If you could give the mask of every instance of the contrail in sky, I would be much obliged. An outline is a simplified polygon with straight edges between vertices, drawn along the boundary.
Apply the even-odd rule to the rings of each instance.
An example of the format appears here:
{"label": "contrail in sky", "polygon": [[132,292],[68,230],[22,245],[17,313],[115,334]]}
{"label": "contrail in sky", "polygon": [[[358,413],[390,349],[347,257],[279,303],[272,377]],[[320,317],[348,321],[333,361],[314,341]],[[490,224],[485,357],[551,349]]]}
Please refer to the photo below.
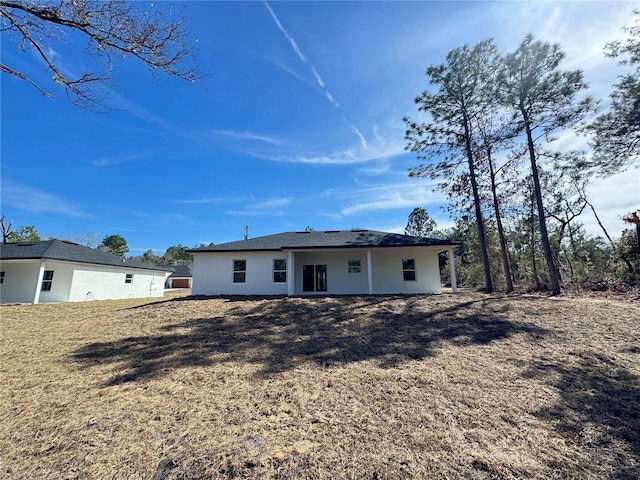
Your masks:
{"label": "contrail in sky", "polygon": [[[265,0],[264,3],[270,14],[277,26],[284,35],[301,61],[309,66],[314,77],[318,85],[323,89],[325,96],[329,101],[332,104],[336,107],[340,106],[336,99],[329,91],[326,86],[326,85],[314,66],[303,53],[294,39],[283,26],[270,6]],[[352,130],[358,137],[363,148],[367,149],[368,147],[366,140],[359,130],[354,126],[350,125]]]}
{"label": "contrail in sky", "polygon": [[283,26],[268,3],[265,1],[264,3],[277,26],[285,36],[300,59],[302,61],[309,66],[318,84],[324,91],[326,97],[334,106],[338,107],[339,104],[328,90],[324,82],[315,68],[308,59],[302,52],[294,39]]}

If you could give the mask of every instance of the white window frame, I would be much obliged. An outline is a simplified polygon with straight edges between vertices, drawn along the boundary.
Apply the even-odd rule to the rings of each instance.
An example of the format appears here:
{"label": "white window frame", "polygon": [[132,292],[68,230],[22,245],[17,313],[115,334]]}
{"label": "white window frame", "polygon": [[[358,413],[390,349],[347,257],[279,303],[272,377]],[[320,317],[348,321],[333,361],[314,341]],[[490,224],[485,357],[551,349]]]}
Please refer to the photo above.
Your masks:
{"label": "white window frame", "polygon": [[354,260],[348,260],[348,272],[349,274],[356,273],[361,273],[361,260],[357,259],[352,259]]}
{"label": "white window frame", "polygon": [[[415,259],[402,259],[402,263],[403,281],[417,281],[416,267],[416,263]],[[407,278],[407,274],[411,274],[412,278]],[[413,267],[408,267],[410,261],[412,266]]]}
{"label": "white window frame", "polygon": [[52,288],[52,284],[54,276],[54,270],[45,270],[43,274],[43,278],[41,286],[41,291],[51,291]]}
{"label": "white window frame", "polygon": [[125,276],[125,284],[132,284],[133,282],[134,274],[132,273],[126,273]]}
{"label": "white window frame", "polygon": [[5,271],[0,271],[0,284],[3,284],[4,282],[5,275]]}
{"label": "white window frame", "polygon": [[[287,281],[287,261],[286,259],[278,258],[274,258],[273,261],[273,276],[272,274],[273,283],[286,283]],[[284,262],[284,268],[276,269],[276,262]],[[276,280],[276,274],[279,274],[284,275],[283,280]]]}
{"label": "white window frame", "polygon": [[[247,260],[245,259],[233,259],[232,262],[232,283],[237,284],[247,283],[246,282],[247,264]],[[236,270],[236,262],[244,262],[244,270]],[[242,281],[236,281],[236,274],[243,274]]]}

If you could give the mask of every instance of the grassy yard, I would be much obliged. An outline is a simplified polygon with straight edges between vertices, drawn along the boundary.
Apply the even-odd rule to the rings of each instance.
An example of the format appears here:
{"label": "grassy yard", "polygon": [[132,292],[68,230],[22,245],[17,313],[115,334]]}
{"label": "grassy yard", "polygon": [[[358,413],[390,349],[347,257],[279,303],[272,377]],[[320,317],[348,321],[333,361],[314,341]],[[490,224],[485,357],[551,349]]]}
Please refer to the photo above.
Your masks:
{"label": "grassy yard", "polygon": [[12,479],[367,479],[602,479],[634,479],[640,477],[640,300],[524,296],[463,292],[457,295],[305,298],[174,298],[48,305],[0,307],[0,477]]}

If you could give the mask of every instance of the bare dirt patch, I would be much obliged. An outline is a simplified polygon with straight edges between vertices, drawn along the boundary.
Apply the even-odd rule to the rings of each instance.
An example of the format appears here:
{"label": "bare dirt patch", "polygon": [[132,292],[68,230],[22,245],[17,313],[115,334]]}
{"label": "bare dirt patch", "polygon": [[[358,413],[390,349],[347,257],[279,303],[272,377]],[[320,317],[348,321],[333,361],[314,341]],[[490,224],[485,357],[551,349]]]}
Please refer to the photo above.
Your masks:
{"label": "bare dirt patch", "polygon": [[170,298],[153,302],[138,300],[49,305],[0,307],[1,338],[0,473],[6,478],[177,479],[269,478],[273,479],[572,478],[640,478],[640,307],[637,302],[614,299],[489,295],[464,291],[459,295],[303,298]]}

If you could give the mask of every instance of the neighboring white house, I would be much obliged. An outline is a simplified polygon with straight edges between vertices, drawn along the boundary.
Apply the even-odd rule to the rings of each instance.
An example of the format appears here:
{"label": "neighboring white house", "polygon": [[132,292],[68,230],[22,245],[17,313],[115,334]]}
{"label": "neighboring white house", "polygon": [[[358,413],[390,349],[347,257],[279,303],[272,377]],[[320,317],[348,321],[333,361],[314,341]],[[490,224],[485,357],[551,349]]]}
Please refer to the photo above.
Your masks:
{"label": "neighboring white house", "polygon": [[0,303],[22,303],[71,302],[92,300],[157,297],[163,297],[165,280],[171,269],[129,260],[124,260],[116,255],[70,242],[53,239],[48,241],[34,242],[0,243]]}
{"label": "neighboring white house", "polygon": [[190,265],[176,265],[172,267],[173,271],[169,276],[166,281],[166,288],[191,288],[192,284],[192,273]]}
{"label": "neighboring white house", "polygon": [[194,256],[192,287],[192,295],[276,295],[395,294],[440,293],[441,289],[438,253],[448,251],[452,290],[457,291],[453,251],[458,242],[360,229],[343,231],[318,231],[288,232],[188,250]]}

